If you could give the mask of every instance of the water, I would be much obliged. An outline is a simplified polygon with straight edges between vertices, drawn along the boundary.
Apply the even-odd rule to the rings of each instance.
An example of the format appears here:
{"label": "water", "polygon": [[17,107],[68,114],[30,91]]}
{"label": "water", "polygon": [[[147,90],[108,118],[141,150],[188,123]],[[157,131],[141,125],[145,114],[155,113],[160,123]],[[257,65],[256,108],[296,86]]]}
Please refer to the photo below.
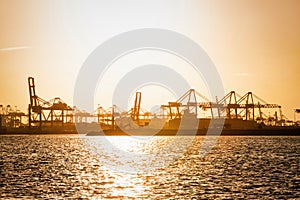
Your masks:
{"label": "water", "polygon": [[[197,136],[192,145],[184,155],[167,166],[158,168],[151,172],[130,174],[112,170],[104,165],[98,158],[91,155],[83,143],[89,140],[94,140],[93,137],[81,139],[76,136],[0,136],[1,154],[0,167],[1,171],[0,180],[0,199],[13,198],[37,199],[46,198],[60,199],[69,198],[88,198],[101,199],[105,198],[126,199],[164,199],[168,198],[175,199],[242,199],[246,198],[267,199],[293,199],[300,198],[300,137],[258,137],[230,137],[224,136],[220,137],[216,146],[204,159],[199,156],[199,147],[204,137]],[[138,147],[133,143],[123,145],[125,150],[129,151],[133,150],[150,152],[163,145],[161,141],[171,141],[174,137],[157,137],[148,145],[143,145]],[[124,143],[124,137],[110,137],[112,141]],[[166,157],[171,156],[180,145],[166,152]],[[105,155],[109,159],[115,160],[116,164],[125,165],[117,160]],[[140,163],[146,169],[151,168],[144,163]],[[112,157],[118,156],[118,152],[113,152]]]}

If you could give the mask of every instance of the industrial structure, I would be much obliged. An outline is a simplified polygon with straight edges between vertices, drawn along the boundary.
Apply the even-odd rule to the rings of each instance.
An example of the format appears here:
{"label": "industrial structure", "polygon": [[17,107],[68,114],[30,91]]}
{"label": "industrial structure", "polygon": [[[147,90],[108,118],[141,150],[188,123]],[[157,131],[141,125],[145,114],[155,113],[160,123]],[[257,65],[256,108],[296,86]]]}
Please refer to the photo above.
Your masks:
{"label": "industrial structure", "polygon": [[[107,109],[99,105],[95,111],[91,113],[77,109],[77,106],[70,106],[58,97],[52,99],[48,101],[37,95],[36,90],[35,81],[33,77],[28,77],[29,96],[28,115],[10,107],[0,105],[0,128],[17,128],[26,127],[30,129],[47,130],[60,128],[62,130],[75,130],[75,123],[84,124],[92,123],[100,124],[103,130],[111,129],[115,130],[120,128],[133,129],[140,127],[146,127],[154,129],[160,128],[171,129],[178,129],[180,124],[183,120],[190,122],[197,119],[198,123],[198,129],[207,129],[211,123],[215,127],[219,128],[216,119],[225,119],[225,125],[220,128],[231,129],[255,129],[263,127],[286,126],[297,126],[300,124],[296,120],[296,116],[300,111],[299,109],[295,109],[295,114],[294,121],[288,120],[283,114],[280,105],[268,103],[250,91],[241,96],[233,90],[221,98],[216,97],[215,100],[209,99],[199,92],[193,89],[187,90],[177,101],[171,101],[166,104],[160,106],[160,109],[150,112],[142,108],[142,92],[136,92],[133,106],[130,110],[125,110],[115,105]],[[201,116],[205,112],[205,117]]]}
{"label": "industrial structure", "polygon": [[6,106],[0,105],[0,127],[13,128],[17,128],[25,126],[24,122],[24,118],[26,117],[25,113],[24,113],[17,109],[17,107],[14,108],[9,105]]}
{"label": "industrial structure", "polygon": [[29,76],[28,81],[29,91],[30,103],[28,106],[28,126],[30,127],[34,126],[35,127],[37,126],[41,128],[43,127],[52,126],[50,127],[57,126],[65,126],[66,123],[73,123],[73,108],[69,106],[65,103],[58,97],[54,98],[49,101],[47,101],[43,99],[36,94],[34,78]]}
{"label": "industrial structure", "polygon": [[[166,122],[177,119],[177,120],[188,114],[198,118],[200,110],[203,112],[209,111],[210,115],[209,119],[224,118],[228,121],[232,119],[232,122],[239,120],[238,123],[249,121],[254,121],[264,125],[282,126],[286,125],[287,121],[281,110],[281,106],[277,104],[270,104],[251,92],[249,92],[242,96],[233,91],[230,92],[218,101],[218,96],[214,102],[192,88],[185,93],[175,102],[170,102],[166,105],[161,105],[161,110],[156,113],[151,113],[142,108],[141,109],[142,92],[136,92],[134,103],[133,107],[128,111],[126,111],[114,104],[111,108],[105,109],[99,105],[97,109],[94,113],[89,113],[85,111],[81,111],[74,107],[69,106],[58,97],[48,101],[41,98],[36,94],[34,78],[29,76],[28,81],[30,101],[28,112],[28,123],[29,127],[34,126],[42,127],[43,126],[65,126],[66,124],[70,124],[88,122],[88,118],[97,118],[97,121],[104,129],[109,128],[115,128],[117,120],[121,118],[127,118],[139,126],[148,126],[152,118],[158,118],[165,119]],[[264,110],[269,108],[269,114],[268,116]],[[201,102],[197,100],[201,98]]]}

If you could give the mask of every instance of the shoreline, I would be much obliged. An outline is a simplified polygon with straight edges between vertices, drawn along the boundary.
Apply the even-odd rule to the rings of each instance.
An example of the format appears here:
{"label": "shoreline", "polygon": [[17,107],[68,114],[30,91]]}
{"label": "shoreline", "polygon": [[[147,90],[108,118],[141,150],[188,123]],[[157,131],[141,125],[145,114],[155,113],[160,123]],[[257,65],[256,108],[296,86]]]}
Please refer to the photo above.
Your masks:
{"label": "shoreline", "polygon": [[220,135],[220,130],[216,129],[209,129],[211,133],[207,134],[208,129],[199,129],[195,134],[195,130],[179,130],[181,131],[175,130],[137,130],[135,129],[123,131],[121,130],[105,130],[100,132],[98,131],[86,131],[80,134],[75,130],[68,131],[60,130],[49,130],[45,131],[33,130],[8,130],[4,132],[0,132],[0,135],[60,135],[71,135],[94,136],[220,136],[279,136],[300,136],[300,127],[289,127],[291,128],[283,127],[285,128],[263,129],[223,129]]}

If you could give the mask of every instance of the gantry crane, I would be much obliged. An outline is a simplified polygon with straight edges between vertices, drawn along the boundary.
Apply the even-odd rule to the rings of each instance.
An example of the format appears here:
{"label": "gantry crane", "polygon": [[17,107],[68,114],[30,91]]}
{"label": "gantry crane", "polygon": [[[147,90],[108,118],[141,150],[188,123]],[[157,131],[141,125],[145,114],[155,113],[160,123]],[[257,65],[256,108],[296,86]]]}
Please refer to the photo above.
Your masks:
{"label": "gantry crane", "polygon": [[180,118],[182,117],[182,112],[194,113],[197,117],[198,111],[198,106],[195,91],[194,89],[190,89],[185,93],[175,102],[168,102],[168,105],[161,105],[162,110],[167,109],[168,111],[168,116],[171,118],[169,119]]}
{"label": "gantry crane", "polygon": [[[279,110],[280,116],[280,120],[282,120],[283,116],[281,109],[281,106],[277,104],[270,104],[260,98],[251,92],[249,92],[242,96],[239,95],[234,91],[232,91],[227,94],[220,100],[219,101],[216,97],[216,102],[206,101],[208,102],[199,102],[198,104],[200,108],[205,109],[217,109],[218,113],[218,117],[225,117],[229,119],[233,118],[238,119],[238,118],[242,118],[246,120],[255,120],[255,109],[258,109],[259,117],[259,118],[263,120],[264,113],[262,112],[262,108],[269,108],[274,109],[278,108]],[[255,99],[259,101],[257,103],[253,100]],[[212,116],[212,118],[214,118],[213,113],[211,110]],[[240,98],[238,99],[237,100],[237,95]],[[278,114],[276,110],[275,115]],[[234,112],[233,114],[231,113]],[[276,121],[278,120],[277,118]]]}
{"label": "gantry crane", "polygon": [[136,92],[135,100],[134,103],[134,107],[132,108],[131,115],[132,120],[137,122],[137,123],[139,122],[140,112],[141,106],[140,108],[141,102],[141,92]]}
{"label": "gantry crane", "polygon": [[65,103],[59,98],[57,97],[49,101],[47,101],[41,98],[36,94],[34,78],[29,76],[28,81],[29,91],[30,103],[28,109],[28,119],[29,127],[34,126],[39,126],[40,128],[43,126],[64,126],[65,123],[69,122],[73,122],[73,108],[72,108]]}
{"label": "gantry crane", "polygon": [[23,126],[24,126],[22,118],[26,116],[25,113],[24,113],[17,109],[16,105],[14,110],[11,105],[7,105],[7,106],[0,105],[0,127],[13,128],[17,128]]}

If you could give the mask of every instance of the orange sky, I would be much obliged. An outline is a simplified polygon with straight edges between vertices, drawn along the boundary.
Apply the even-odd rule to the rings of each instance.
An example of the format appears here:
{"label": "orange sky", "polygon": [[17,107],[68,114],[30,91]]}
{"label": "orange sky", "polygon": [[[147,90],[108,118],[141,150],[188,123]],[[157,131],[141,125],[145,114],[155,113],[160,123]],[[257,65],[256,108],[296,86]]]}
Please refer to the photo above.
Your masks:
{"label": "orange sky", "polygon": [[[300,70],[300,0],[239,0],[210,0],[204,1],[168,0],[162,1],[158,0],[146,1],[135,0],[129,1],[119,1],[115,0],[105,1],[78,0],[60,1],[46,0],[42,1],[34,0],[0,0],[0,71],[1,77],[0,92],[0,104],[6,104],[16,105],[24,111],[27,107],[28,99],[27,77],[32,76],[36,77],[38,95],[48,100],[57,96],[72,104],[72,97],[77,74],[82,64],[93,49],[109,38],[120,33],[134,29],[148,27],[169,29],[186,35],[203,47],[214,62],[222,78],[226,91],[235,90],[241,94],[251,91],[270,103],[282,104],[284,113],[289,117],[293,119],[293,108],[300,108],[299,76]],[[98,103],[108,104],[108,99],[99,99]]]}

